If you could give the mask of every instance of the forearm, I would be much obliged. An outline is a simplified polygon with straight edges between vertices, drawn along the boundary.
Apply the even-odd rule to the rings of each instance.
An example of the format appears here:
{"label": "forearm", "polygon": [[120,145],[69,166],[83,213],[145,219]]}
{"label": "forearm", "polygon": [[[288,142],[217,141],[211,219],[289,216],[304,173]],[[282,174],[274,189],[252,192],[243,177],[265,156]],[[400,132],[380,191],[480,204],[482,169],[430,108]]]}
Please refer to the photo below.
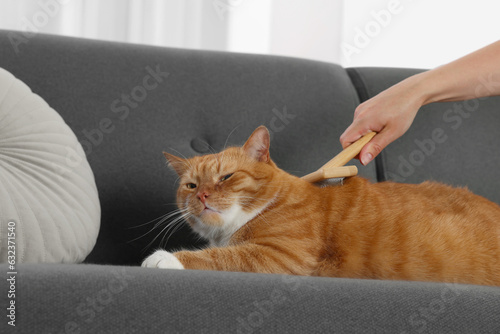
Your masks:
{"label": "forearm", "polygon": [[420,100],[423,105],[435,102],[457,101],[471,99],[488,96],[500,95],[500,40],[477,51],[467,55],[452,62],[429,71],[419,74],[408,79],[416,88],[416,98]]}
{"label": "forearm", "polygon": [[340,140],[344,149],[369,131],[379,132],[360,152],[360,160],[365,165],[375,157],[389,144],[407,131],[419,109],[424,105],[434,102],[458,101],[496,95],[500,95],[500,40],[479,50],[445,65],[410,77],[385,90],[361,104],[356,108],[353,122],[342,135]]}

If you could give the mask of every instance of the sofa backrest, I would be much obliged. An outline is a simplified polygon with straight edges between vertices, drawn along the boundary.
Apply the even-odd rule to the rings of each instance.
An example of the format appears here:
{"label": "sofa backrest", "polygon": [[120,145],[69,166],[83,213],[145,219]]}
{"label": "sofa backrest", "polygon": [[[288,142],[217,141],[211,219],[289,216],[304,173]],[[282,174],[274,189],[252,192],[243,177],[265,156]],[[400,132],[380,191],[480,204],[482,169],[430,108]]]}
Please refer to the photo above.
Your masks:
{"label": "sofa backrest", "polygon": [[[164,48],[42,35],[37,35],[20,44],[16,53],[6,30],[0,33],[0,65],[22,80],[59,112],[80,140],[95,175],[102,208],[101,229],[97,244],[86,261],[97,263],[136,264],[160,245],[172,249],[200,245],[187,227],[181,228],[172,238],[164,237],[163,225],[148,233],[156,223],[147,223],[175,209],[176,174],[167,167],[162,151],[188,156],[222,150],[225,145],[241,145],[257,126],[266,125],[272,133],[271,156],[278,165],[289,172],[301,176],[315,170],[341,150],[338,138],[352,120],[352,113],[359,101],[356,93],[345,70],[338,65],[290,58]],[[375,180],[375,165],[361,168],[361,174]]]}
{"label": "sofa backrest", "polygon": [[[59,112],[80,140],[95,175],[101,203],[102,215],[100,234],[96,246],[85,262],[119,264],[138,264],[148,254],[160,246],[170,249],[201,246],[198,240],[184,225],[171,237],[163,224],[155,228],[157,219],[175,209],[176,174],[166,166],[162,151],[188,157],[222,150],[225,145],[241,145],[258,125],[266,125],[272,133],[271,156],[278,166],[295,175],[302,176],[318,168],[341,150],[339,137],[352,120],[354,110],[360,101],[373,96],[383,89],[416,72],[408,69],[359,68],[345,70],[338,65],[294,58],[163,48],[43,35],[34,35],[15,47],[12,42],[12,32],[0,31],[0,65],[22,80]],[[500,124],[499,98],[488,98],[470,106],[476,108],[468,117],[448,113],[454,104],[435,104],[423,108],[409,132],[386,149],[376,163],[360,168],[360,174],[374,181],[387,179],[414,183],[429,179],[460,185],[466,185],[474,191],[500,203],[500,182],[496,168],[500,158],[495,149],[500,145],[495,125]],[[429,144],[437,130],[442,142]],[[399,167],[405,159],[411,166]]]}

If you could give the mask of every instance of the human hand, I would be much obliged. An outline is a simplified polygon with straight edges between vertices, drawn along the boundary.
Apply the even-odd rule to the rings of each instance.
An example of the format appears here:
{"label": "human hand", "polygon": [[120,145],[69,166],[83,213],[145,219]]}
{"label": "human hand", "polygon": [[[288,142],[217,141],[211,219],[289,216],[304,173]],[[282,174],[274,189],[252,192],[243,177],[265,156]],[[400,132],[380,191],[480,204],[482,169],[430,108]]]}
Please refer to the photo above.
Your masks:
{"label": "human hand", "polygon": [[412,89],[412,83],[407,80],[389,88],[361,104],[355,110],[353,123],[349,126],[341,136],[340,141],[344,149],[364,135],[371,131],[378,132],[369,143],[364,146],[359,155],[359,159],[364,166],[375,158],[385,147],[405,133],[412,123],[419,109],[424,104],[416,90]]}

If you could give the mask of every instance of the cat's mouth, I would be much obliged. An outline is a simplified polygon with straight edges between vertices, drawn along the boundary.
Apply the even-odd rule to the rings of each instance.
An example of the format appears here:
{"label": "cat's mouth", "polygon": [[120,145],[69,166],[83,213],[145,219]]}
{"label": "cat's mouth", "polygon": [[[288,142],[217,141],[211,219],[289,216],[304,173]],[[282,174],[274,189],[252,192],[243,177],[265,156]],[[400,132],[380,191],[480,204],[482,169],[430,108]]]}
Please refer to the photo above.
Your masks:
{"label": "cat's mouth", "polygon": [[213,212],[218,213],[220,214],[221,212],[205,203],[204,206],[205,204],[205,206],[201,213],[203,214],[204,213],[211,213]]}

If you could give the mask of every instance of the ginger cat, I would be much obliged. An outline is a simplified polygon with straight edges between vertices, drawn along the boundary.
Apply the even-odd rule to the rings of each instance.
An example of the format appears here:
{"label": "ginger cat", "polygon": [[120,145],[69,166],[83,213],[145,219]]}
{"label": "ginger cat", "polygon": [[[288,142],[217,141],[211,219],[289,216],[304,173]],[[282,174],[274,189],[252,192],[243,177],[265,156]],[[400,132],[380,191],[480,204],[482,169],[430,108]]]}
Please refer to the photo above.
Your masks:
{"label": "ginger cat", "polygon": [[210,247],[204,250],[171,252],[157,250],[141,264],[146,267],[232,271],[357,278],[449,282],[500,286],[500,206],[464,189],[428,182],[417,185],[385,182],[373,184],[359,176],[346,179],[343,185],[320,188],[278,168],[270,158],[269,152],[270,138],[268,130],[262,126],[255,130],[243,147],[231,147],[220,153],[184,159],[164,153],[170,164],[180,176],[180,185],[177,194],[177,204],[192,229],[210,242]]}

